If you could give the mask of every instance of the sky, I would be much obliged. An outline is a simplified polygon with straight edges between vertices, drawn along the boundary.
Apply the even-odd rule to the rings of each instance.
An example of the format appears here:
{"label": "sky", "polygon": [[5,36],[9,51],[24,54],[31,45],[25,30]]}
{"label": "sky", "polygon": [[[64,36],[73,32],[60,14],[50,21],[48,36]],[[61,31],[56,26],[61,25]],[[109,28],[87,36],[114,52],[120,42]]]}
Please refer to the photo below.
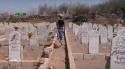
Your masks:
{"label": "sky", "polygon": [[87,5],[93,5],[105,2],[105,0],[0,0],[0,13],[5,12],[14,13],[16,11],[26,11],[35,10],[36,11],[40,5],[44,5],[45,4],[54,6],[55,5],[59,5],[64,3],[68,4],[73,3],[71,4],[80,3]]}

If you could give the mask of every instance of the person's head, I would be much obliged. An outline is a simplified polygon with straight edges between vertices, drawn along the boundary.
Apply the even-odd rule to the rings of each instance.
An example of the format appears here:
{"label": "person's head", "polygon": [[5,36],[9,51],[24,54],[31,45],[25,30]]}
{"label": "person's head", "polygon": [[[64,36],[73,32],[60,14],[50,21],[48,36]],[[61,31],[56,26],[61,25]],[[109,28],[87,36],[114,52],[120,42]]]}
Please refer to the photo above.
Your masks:
{"label": "person's head", "polygon": [[19,28],[15,26],[14,29],[16,32]]}
{"label": "person's head", "polygon": [[59,16],[59,19],[63,19],[63,17],[61,16]]}
{"label": "person's head", "polygon": [[63,14],[59,14],[58,17],[59,15],[59,19],[63,19]]}

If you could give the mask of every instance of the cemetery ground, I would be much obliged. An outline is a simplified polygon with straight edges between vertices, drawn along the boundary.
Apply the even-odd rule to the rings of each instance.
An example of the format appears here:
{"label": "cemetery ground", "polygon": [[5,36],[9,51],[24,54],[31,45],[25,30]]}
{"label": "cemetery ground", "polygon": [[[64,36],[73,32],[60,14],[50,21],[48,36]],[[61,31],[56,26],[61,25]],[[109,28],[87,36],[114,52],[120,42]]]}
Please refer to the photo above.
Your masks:
{"label": "cemetery ground", "polygon": [[86,44],[80,43],[82,42],[78,39],[79,38],[75,36],[75,33],[74,35],[70,28],[66,28],[69,30],[67,30],[68,34],[69,42],[72,52],[74,59],[74,61],[76,65],[76,69],[84,69],[82,68],[87,69],[109,69],[108,65],[109,66],[108,62],[109,64],[109,60],[107,59],[110,55],[111,49],[111,42],[106,43],[102,44],[99,45],[99,54],[94,54],[94,55],[90,53],[89,52],[88,44]]}
{"label": "cemetery ground", "polygon": [[[69,38],[71,39],[68,39],[72,42],[70,42],[72,51],[73,53],[74,59],[76,66],[77,69],[84,69],[82,68],[89,69],[107,69],[105,68],[106,64],[106,60],[104,55],[94,55],[96,56],[92,55],[89,55],[88,52],[88,47],[85,45],[80,44],[79,40],[76,38],[70,38],[75,36],[70,33]],[[104,48],[100,48],[101,51],[105,51],[106,50],[105,46]],[[104,50],[101,50],[102,49]]]}
{"label": "cemetery ground", "polygon": [[[110,32],[112,32],[116,34],[116,31],[113,32],[111,26],[108,27],[108,30],[102,25],[93,24],[93,28],[91,28],[92,23],[84,23],[83,26],[78,26],[72,23],[67,23],[65,31],[65,43],[64,45],[60,45],[60,44],[58,41],[56,32],[55,27],[56,27],[56,23],[49,23],[46,22],[42,23],[37,23],[33,25],[34,24],[26,23],[13,23],[2,25],[4,24],[0,24],[0,27],[4,29],[0,29],[0,69],[47,69],[48,67],[52,67],[52,69],[109,69],[110,64],[109,63],[110,60],[109,59],[112,47],[112,42],[113,38],[112,38],[113,34]],[[12,53],[11,52],[9,55],[9,46],[11,46],[9,38],[14,26],[19,26],[22,37],[21,38],[21,52],[21,62],[20,60],[15,62],[16,61],[11,61],[14,57],[10,59],[9,58],[10,54],[12,55],[10,56],[16,56]],[[89,35],[89,41],[88,39],[87,41],[89,33],[85,31],[87,30],[94,29],[98,28],[99,25],[99,35],[94,32],[90,37]],[[112,35],[111,34],[109,38],[112,40],[104,39],[109,37],[106,35],[111,33]],[[56,48],[54,47],[57,46],[62,46],[58,48]],[[32,36],[30,39],[29,36]],[[94,46],[95,47],[90,47],[90,46]],[[123,35],[121,31],[120,34],[122,34]],[[43,54],[45,54],[44,56],[43,58]],[[27,35],[27,33],[30,34],[28,35]],[[93,34],[94,38],[92,37]],[[18,50],[15,51],[19,52]],[[74,25],[69,25],[72,24]],[[108,33],[103,33],[106,32]],[[79,35],[82,34],[84,35]],[[93,40],[95,41],[90,41]],[[89,44],[92,43],[94,44]]]}
{"label": "cemetery ground", "polygon": [[[45,48],[43,48],[47,45],[51,45],[52,39],[53,41],[53,37],[54,35],[52,34],[53,32],[53,28],[54,30],[55,25],[50,25],[49,28],[47,23],[43,24],[45,23],[38,23],[39,25],[38,29],[35,29],[32,24],[27,25],[27,23],[23,23],[20,25],[19,25],[16,23],[11,24],[11,22],[9,26],[11,27],[9,27],[5,27],[9,25],[2,25],[1,23],[1,26],[3,26],[4,30],[0,30],[1,31],[0,36],[0,69],[38,69],[39,67],[39,65],[40,61],[39,61],[42,55]],[[21,35],[24,35],[22,36],[21,37],[21,61],[10,61],[9,56],[10,55],[9,52],[9,38],[8,40],[9,35],[8,32],[11,34],[13,32],[10,30],[10,31],[6,31],[7,28],[11,29],[11,28],[15,27],[13,26],[17,26],[21,28]],[[28,35],[27,34],[28,32],[29,31],[30,32],[32,32],[33,35],[29,42]],[[62,59],[65,58],[65,56],[65,52],[63,48],[60,50],[63,50],[63,53],[60,53],[63,54],[64,54],[64,57],[62,57]],[[62,69],[65,67],[65,63],[64,64],[62,63],[64,66]],[[52,32],[51,35],[50,36],[50,32]],[[27,32],[26,29],[27,30],[29,30]],[[59,54],[57,56],[61,55]],[[66,59],[62,60],[65,61],[65,60]],[[41,34],[42,31],[42,36]],[[32,41],[31,43],[30,41],[31,41]],[[34,45],[35,43],[35,47]],[[59,60],[60,62],[60,59]]]}

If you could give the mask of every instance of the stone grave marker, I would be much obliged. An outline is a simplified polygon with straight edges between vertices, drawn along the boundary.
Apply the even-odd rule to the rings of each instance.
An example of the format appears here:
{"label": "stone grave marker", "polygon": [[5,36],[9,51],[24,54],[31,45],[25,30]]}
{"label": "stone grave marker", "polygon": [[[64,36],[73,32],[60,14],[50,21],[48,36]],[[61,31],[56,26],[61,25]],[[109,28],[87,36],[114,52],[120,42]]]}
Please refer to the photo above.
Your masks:
{"label": "stone grave marker", "polygon": [[70,22],[69,25],[70,30],[72,28],[72,24],[74,23]]}
{"label": "stone grave marker", "polygon": [[0,32],[4,32],[4,26],[1,22],[0,25],[0,29],[1,27]]}
{"label": "stone grave marker", "polygon": [[21,29],[21,36],[22,34],[21,39],[24,40],[28,40],[28,36],[27,35],[28,31],[28,27],[27,29],[24,25]]}
{"label": "stone grave marker", "polygon": [[80,26],[76,25],[74,27],[75,29],[74,30],[75,36],[77,36],[79,27]]}
{"label": "stone grave marker", "polygon": [[82,38],[81,36],[82,40],[83,45],[84,44],[88,44],[88,30],[86,26],[84,29],[83,27],[82,34]]}
{"label": "stone grave marker", "polygon": [[36,26],[38,27],[37,31],[39,31],[37,33],[39,41],[41,38],[42,40],[42,36],[41,27],[40,26]]}
{"label": "stone grave marker", "polygon": [[98,28],[98,24],[93,24],[93,29],[94,29],[98,30],[99,26]]}
{"label": "stone grave marker", "polygon": [[32,49],[38,47],[40,45],[38,45],[36,37],[33,35],[30,39],[30,45]]}
{"label": "stone grave marker", "polygon": [[110,25],[108,25],[108,40],[110,40],[110,42],[113,38],[113,27]]}
{"label": "stone grave marker", "polygon": [[125,36],[125,27],[121,27],[121,29],[119,30],[117,35],[120,35]]}
{"label": "stone grave marker", "polygon": [[6,37],[8,41],[9,39],[9,34],[15,30],[11,27],[7,26],[6,25],[5,34]]}
{"label": "stone grave marker", "polygon": [[100,34],[100,40],[101,44],[104,44],[108,42],[107,38],[108,40],[108,32],[106,27],[105,26],[101,26],[99,30]]}
{"label": "stone grave marker", "polygon": [[17,29],[15,32],[14,30],[11,34],[10,32],[9,39],[9,61],[18,61],[16,62],[21,61],[21,35],[19,31],[18,33]]}
{"label": "stone grave marker", "polygon": [[111,55],[111,59],[110,62],[111,60],[110,69],[125,69],[125,36],[119,35],[115,37],[112,42],[112,48]]}
{"label": "stone grave marker", "polygon": [[77,36],[79,40],[82,40],[81,36],[82,38],[82,27],[80,26],[78,30],[78,32]]}
{"label": "stone grave marker", "polygon": [[92,23],[88,23],[88,31],[91,31],[92,29]]}
{"label": "stone grave marker", "polygon": [[98,54],[99,52],[99,34],[97,30],[93,30],[89,32],[89,53],[92,54]]}
{"label": "stone grave marker", "polygon": [[29,37],[29,42],[30,46],[32,49],[36,47],[38,47],[37,38],[37,30],[34,26],[30,24],[29,28],[30,26],[28,36],[29,36],[28,39]]}
{"label": "stone grave marker", "polygon": [[118,24],[118,30],[119,32],[122,27],[122,25],[120,24]]}
{"label": "stone grave marker", "polygon": [[117,35],[118,29],[119,31],[118,24],[114,24],[113,29],[113,34]]}

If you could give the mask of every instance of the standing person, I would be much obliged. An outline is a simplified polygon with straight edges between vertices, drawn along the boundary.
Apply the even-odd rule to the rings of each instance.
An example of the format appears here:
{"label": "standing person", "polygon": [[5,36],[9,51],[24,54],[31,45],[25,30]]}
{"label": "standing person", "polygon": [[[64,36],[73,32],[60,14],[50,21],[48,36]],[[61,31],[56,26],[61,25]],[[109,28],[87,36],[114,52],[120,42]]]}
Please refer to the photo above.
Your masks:
{"label": "standing person", "polygon": [[64,39],[64,27],[65,29],[64,25],[64,21],[62,16],[60,14],[59,19],[57,23],[57,27],[59,39],[62,40]]}

